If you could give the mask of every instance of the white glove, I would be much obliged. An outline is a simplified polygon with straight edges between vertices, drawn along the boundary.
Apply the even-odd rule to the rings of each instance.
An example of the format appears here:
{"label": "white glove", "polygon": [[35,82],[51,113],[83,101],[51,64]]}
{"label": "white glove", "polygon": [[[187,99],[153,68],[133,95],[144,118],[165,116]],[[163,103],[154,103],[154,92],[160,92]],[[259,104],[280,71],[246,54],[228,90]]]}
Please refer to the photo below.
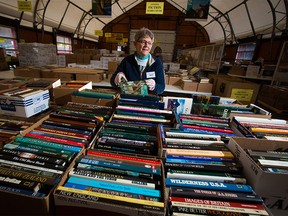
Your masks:
{"label": "white glove", "polygon": [[150,91],[152,91],[156,88],[155,87],[156,84],[154,79],[149,79],[144,81],[146,82],[146,83]]}
{"label": "white glove", "polygon": [[123,78],[125,80],[128,81],[124,73],[123,72],[119,72],[116,76],[114,80],[114,83],[118,86]]}

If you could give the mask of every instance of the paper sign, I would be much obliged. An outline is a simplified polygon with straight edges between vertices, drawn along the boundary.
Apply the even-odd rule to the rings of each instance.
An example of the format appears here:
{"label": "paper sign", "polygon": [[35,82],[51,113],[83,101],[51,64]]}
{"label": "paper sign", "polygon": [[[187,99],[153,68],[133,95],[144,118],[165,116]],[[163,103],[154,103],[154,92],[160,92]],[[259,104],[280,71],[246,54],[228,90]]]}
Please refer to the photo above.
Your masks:
{"label": "paper sign", "polygon": [[18,11],[31,12],[32,12],[32,5],[31,1],[18,1]]}
{"label": "paper sign", "polygon": [[240,101],[251,101],[253,94],[253,90],[251,89],[237,89],[233,88],[231,92],[231,98],[234,98]]}
{"label": "paper sign", "polygon": [[146,14],[163,14],[164,10],[164,2],[146,2]]}

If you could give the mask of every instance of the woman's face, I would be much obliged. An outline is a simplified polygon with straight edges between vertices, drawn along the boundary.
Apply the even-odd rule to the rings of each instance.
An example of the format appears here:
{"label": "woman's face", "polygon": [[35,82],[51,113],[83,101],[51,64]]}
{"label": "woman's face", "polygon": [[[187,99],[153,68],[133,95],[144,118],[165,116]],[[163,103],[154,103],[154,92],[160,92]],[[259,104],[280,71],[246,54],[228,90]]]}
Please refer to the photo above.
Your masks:
{"label": "woman's face", "polygon": [[144,56],[148,55],[151,50],[152,46],[153,46],[153,42],[149,36],[144,36],[146,37],[143,37],[137,41],[134,42],[134,46],[135,46],[137,54],[139,54],[139,55],[144,57]]}

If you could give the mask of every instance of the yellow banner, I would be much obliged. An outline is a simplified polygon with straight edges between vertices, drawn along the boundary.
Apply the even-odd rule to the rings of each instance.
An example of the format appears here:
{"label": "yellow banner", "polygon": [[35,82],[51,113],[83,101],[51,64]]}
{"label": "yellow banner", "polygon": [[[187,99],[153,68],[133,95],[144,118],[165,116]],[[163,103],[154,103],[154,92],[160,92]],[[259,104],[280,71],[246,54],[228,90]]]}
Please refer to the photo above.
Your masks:
{"label": "yellow banner", "polygon": [[111,33],[105,33],[105,37],[107,38],[111,37]]}
{"label": "yellow banner", "polygon": [[146,2],[146,14],[163,14],[164,10],[164,2]]}
{"label": "yellow banner", "polygon": [[5,42],[5,39],[4,38],[0,38],[0,42],[3,43]]}
{"label": "yellow banner", "polygon": [[94,33],[96,36],[103,36],[103,31],[101,30],[95,30]]}
{"label": "yellow banner", "polygon": [[31,1],[24,1],[18,0],[18,11],[31,12],[32,12],[32,5]]}
{"label": "yellow banner", "polygon": [[240,101],[251,101],[251,100],[253,96],[253,89],[237,89],[233,88],[231,92],[231,98],[234,98]]}

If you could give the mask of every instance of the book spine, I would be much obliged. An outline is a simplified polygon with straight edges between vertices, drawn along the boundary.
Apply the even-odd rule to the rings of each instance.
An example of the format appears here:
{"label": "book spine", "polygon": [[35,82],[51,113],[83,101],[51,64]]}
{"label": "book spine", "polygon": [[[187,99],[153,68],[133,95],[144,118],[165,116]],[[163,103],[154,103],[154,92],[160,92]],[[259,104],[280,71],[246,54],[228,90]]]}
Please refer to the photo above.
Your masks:
{"label": "book spine", "polygon": [[209,181],[215,181],[227,183],[244,184],[248,183],[247,182],[245,178],[239,178],[231,177],[219,176],[207,175],[189,174],[173,173],[167,172],[167,178],[179,179],[188,180],[192,180]]}
{"label": "book spine", "polygon": [[218,190],[229,191],[238,192],[249,193],[253,193],[253,189],[248,185],[244,184],[238,184],[228,183],[218,182],[206,181],[188,180],[178,179],[166,178],[166,186],[170,187],[168,186],[174,187],[172,186],[179,187],[191,187],[199,189]]}
{"label": "book spine", "polygon": [[182,127],[190,128],[193,129],[204,130],[216,132],[227,133],[233,134],[234,133],[233,130],[227,129],[214,128],[210,127],[199,126],[193,125],[182,124]]}
{"label": "book spine", "polygon": [[174,216],[178,216],[178,214],[179,212],[179,216],[183,214],[187,215],[188,216],[192,214],[193,215],[206,215],[213,216],[217,215],[234,216],[251,216],[251,214],[247,213],[238,212],[232,211],[223,211],[220,209],[216,210],[212,209],[208,209],[193,207],[189,207],[177,206],[173,205],[171,208],[173,213],[172,215]]}
{"label": "book spine", "polygon": [[227,207],[227,210],[232,210],[232,211],[237,209],[237,211],[236,212],[240,210],[241,213],[241,210],[239,209],[248,210],[255,211],[254,213],[258,211],[260,211],[265,214],[263,215],[269,215],[262,204],[252,203],[243,203],[239,202],[221,201],[212,200],[196,199],[186,198],[174,197],[170,197],[171,202],[179,206],[189,206],[190,204],[193,205],[195,204],[200,206],[203,205],[203,207],[206,206],[212,207],[220,209],[222,207]]}
{"label": "book spine", "polygon": [[12,142],[14,143],[9,143],[4,145],[3,149],[8,149],[18,151],[24,151],[37,154],[44,155],[49,157],[53,157],[68,161],[70,161],[74,155],[74,153],[69,151],[60,150],[52,148],[46,148],[42,146],[36,145],[29,145],[31,144]]}
{"label": "book spine", "polygon": [[221,191],[211,190],[206,190],[196,189],[190,188],[192,189],[186,188],[172,187],[171,190],[170,196],[175,197],[193,198],[200,199],[222,200],[226,200],[238,202],[257,203],[264,203],[263,199],[259,196],[255,194],[232,192]]}
{"label": "book spine", "polygon": [[91,135],[87,135],[82,133],[71,132],[62,130],[49,129],[49,128],[42,127],[38,127],[33,130],[38,131],[40,131],[50,133],[57,134],[70,137],[75,137],[87,139],[91,139]]}
{"label": "book spine", "polygon": [[89,149],[87,152],[87,155],[90,155],[102,157],[106,157],[116,159],[129,161],[149,164],[158,165],[160,166],[161,164],[162,163],[158,160],[153,160],[145,159],[137,157],[132,157],[120,154],[113,154],[106,152],[98,151]]}
{"label": "book spine", "polygon": [[9,178],[11,177],[3,176],[1,174],[0,179],[0,185],[5,186],[18,188],[28,190],[35,192],[39,191],[41,184],[38,182],[36,182],[25,180],[20,179],[16,178]]}
{"label": "book spine", "polygon": [[63,144],[68,145],[82,147],[86,144],[85,143],[81,143],[72,141],[70,140],[57,138],[49,136],[41,135],[34,133],[30,132],[25,135],[27,137],[29,137],[41,140],[46,140],[51,142]]}
{"label": "book spine", "polygon": [[47,162],[36,160],[33,159],[20,157],[12,155],[8,155],[2,154],[0,152],[0,158],[3,160],[5,160],[19,162],[25,164],[27,164],[35,166],[40,166],[40,167],[52,169],[57,170],[63,171],[67,168],[60,165],[47,163]]}
{"label": "book spine", "polygon": [[153,174],[137,172],[133,171],[126,170],[122,170],[114,168],[104,167],[93,165],[86,164],[80,163],[78,163],[77,166],[77,168],[89,170],[99,171],[101,172],[117,174],[129,176],[134,177],[136,177],[148,179],[153,179]]}
{"label": "book spine", "polygon": [[28,152],[20,151],[16,151],[7,149],[3,148],[5,149],[2,149],[2,153],[12,155],[19,156],[17,157],[24,158],[33,159],[46,162],[49,163],[56,164],[61,166],[65,166],[66,162],[67,161],[56,158],[34,154]]}
{"label": "book spine", "polygon": [[108,190],[99,188],[91,187],[83,185],[77,184],[65,183],[65,187],[78,189],[81,190],[85,190],[100,193],[109,195],[113,195],[117,196],[133,198],[143,200],[148,200],[158,202],[160,201],[160,199],[155,197],[143,196],[143,195],[128,193],[121,192],[114,190]]}
{"label": "book spine", "polygon": [[176,163],[172,163],[166,162],[165,164],[165,168],[168,169],[172,169],[187,170],[191,170],[208,171],[227,172],[240,173],[241,171],[238,167],[232,166],[228,166],[203,164],[190,164]]}
{"label": "book spine", "polygon": [[141,194],[146,196],[157,197],[161,197],[161,194],[159,190],[151,189],[147,188],[143,188],[134,186],[128,186],[120,184],[114,183],[103,182],[101,181],[82,178],[71,176],[69,178],[67,182],[69,183],[73,183],[85,185],[93,187],[98,187],[98,188],[114,190],[136,194]]}
{"label": "book spine", "polygon": [[178,155],[195,156],[201,156],[218,157],[230,158],[233,159],[234,157],[234,155],[229,151],[218,151],[200,150],[190,150],[180,149],[182,150],[176,149],[167,149],[166,152],[167,154],[174,155]]}
{"label": "book spine", "polygon": [[55,148],[63,150],[72,151],[77,153],[81,151],[82,148],[75,146],[67,145],[56,143],[46,141],[28,137],[16,137],[15,141],[17,142],[24,143],[32,144],[37,145],[53,148]]}
{"label": "book spine", "polygon": [[45,197],[46,195],[46,194],[39,192],[35,192],[28,190],[17,188],[11,187],[0,185],[0,190],[3,191],[19,194],[28,195],[28,196],[41,197]]}
{"label": "book spine", "polygon": [[98,175],[90,172],[86,172],[82,170],[71,170],[69,173],[70,176],[74,176],[83,178],[99,180],[107,182],[123,184],[124,185],[132,185],[140,187],[147,188],[155,189],[156,187],[154,183],[145,182],[141,181],[132,180],[124,179],[125,178],[110,177],[103,175]]}
{"label": "book spine", "polygon": [[165,137],[176,138],[186,138],[202,140],[210,140],[219,141],[221,140],[221,136],[217,135],[209,135],[201,134],[203,135],[197,134],[188,133],[182,132],[174,132],[169,131],[165,132]]}
{"label": "book spine", "polygon": [[138,172],[142,172],[147,173],[160,175],[161,174],[161,170],[157,168],[151,166],[145,167],[145,165],[140,167],[138,165],[138,167],[133,164],[127,164],[119,163],[112,161],[105,161],[97,159],[92,159],[81,157],[77,159],[78,164],[79,163],[83,163],[93,165],[97,165],[105,167],[114,168],[125,170],[129,170]]}
{"label": "book spine", "polygon": [[232,166],[236,166],[237,164],[233,162],[214,161],[212,160],[203,160],[197,159],[199,160],[188,159],[184,159],[170,158],[166,158],[166,162],[171,163],[179,163],[196,164],[202,164],[217,165]]}
{"label": "book spine", "polygon": [[75,189],[76,188],[71,188],[64,186],[60,186],[55,190],[55,194],[60,195],[62,195],[68,197],[77,197],[77,199],[93,201],[99,203],[97,202],[101,202],[110,203],[115,205],[128,206],[134,208],[141,208],[152,209],[156,211],[163,211],[164,213],[164,203],[151,201],[147,200],[142,200],[126,197],[111,195],[104,194],[91,191]]}
{"label": "book spine", "polygon": [[192,156],[176,155],[172,155],[166,154],[166,159],[171,158],[177,159],[198,160],[204,160],[221,161],[233,162],[235,161],[234,159],[230,159],[217,157],[213,157],[199,156]]}
{"label": "book spine", "polygon": [[18,178],[24,180],[32,181],[41,183],[49,185],[54,185],[61,180],[59,179],[61,178],[57,178],[51,177],[35,174],[34,174],[27,172],[16,170],[4,168],[0,168],[0,174],[6,176],[14,178]]}
{"label": "book spine", "polygon": [[38,166],[31,165],[29,164],[21,163],[9,160],[0,159],[0,163],[1,163],[17,166],[28,168],[36,170],[45,172],[49,173],[62,174],[63,172],[64,171],[54,169],[46,168]]}

